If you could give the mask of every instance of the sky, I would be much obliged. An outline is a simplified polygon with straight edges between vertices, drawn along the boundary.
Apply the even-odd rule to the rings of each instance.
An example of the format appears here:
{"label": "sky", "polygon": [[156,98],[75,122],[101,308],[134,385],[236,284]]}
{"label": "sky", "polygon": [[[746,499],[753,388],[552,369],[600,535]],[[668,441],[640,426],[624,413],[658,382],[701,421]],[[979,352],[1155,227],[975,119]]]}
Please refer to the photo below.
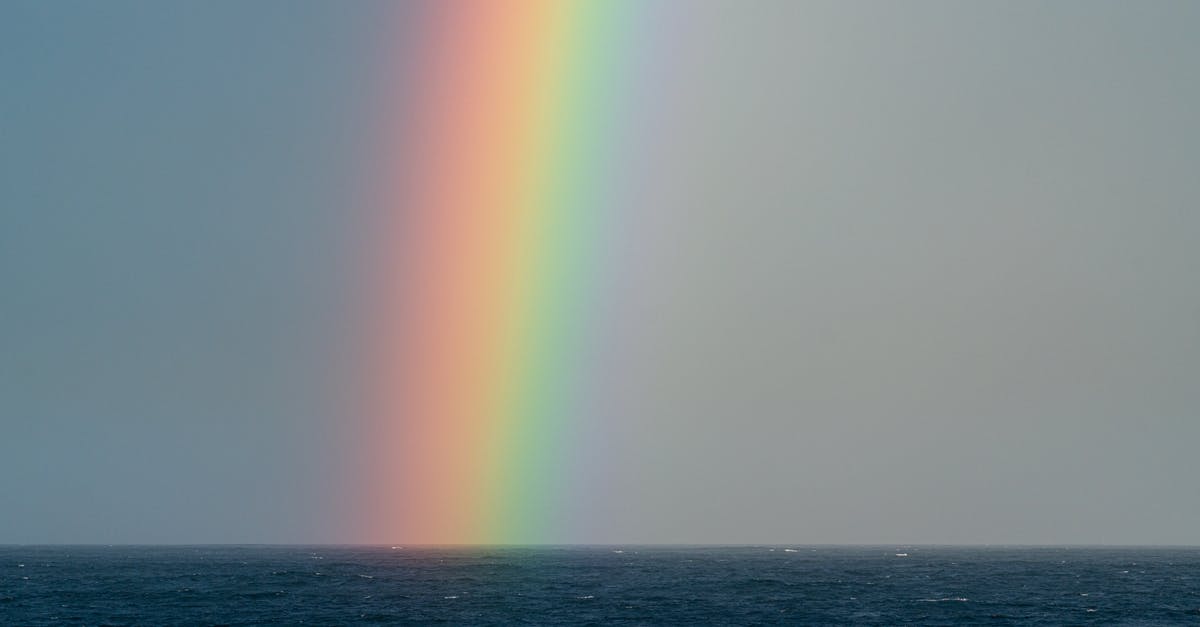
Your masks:
{"label": "sky", "polygon": [[[637,16],[643,44],[626,51],[623,137],[620,203],[604,208],[613,227],[600,299],[603,338],[583,434],[572,453],[587,475],[571,508],[576,525],[565,541],[587,543],[787,543],[1200,544],[1200,190],[1200,32],[1200,5],[1189,2],[667,2]],[[288,2],[7,2],[0,8],[0,543],[314,543],[363,541],[347,533],[354,510],[353,386],[371,215],[372,140],[405,103],[381,96],[398,84],[421,93],[409,76],[424,23],[423,4]]]}

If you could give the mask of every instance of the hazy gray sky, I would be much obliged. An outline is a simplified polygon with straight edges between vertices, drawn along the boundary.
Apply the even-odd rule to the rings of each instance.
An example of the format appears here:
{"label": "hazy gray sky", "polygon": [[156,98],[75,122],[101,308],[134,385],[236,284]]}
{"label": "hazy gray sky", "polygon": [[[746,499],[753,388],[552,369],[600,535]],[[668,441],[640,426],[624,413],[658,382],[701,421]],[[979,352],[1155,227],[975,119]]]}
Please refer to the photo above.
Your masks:
{"label": "hazy gray sky", "polygon": [[[605,268],[602,357],[581,450],[587,495],[574,509],[579,542],[1200,543],[1200,176],[1200,3],[1088,2],[666,2],[644,16],[650,38],[629,66],[630,136],[638,139],[619,165],[623,197],[609,221],[620,226]],[[382,43],[416,29],[379,3],[75,3],[5,2],[0,14],[0,542],[338,542],[342,469],[338,386],[356,316],[355,251]]]}

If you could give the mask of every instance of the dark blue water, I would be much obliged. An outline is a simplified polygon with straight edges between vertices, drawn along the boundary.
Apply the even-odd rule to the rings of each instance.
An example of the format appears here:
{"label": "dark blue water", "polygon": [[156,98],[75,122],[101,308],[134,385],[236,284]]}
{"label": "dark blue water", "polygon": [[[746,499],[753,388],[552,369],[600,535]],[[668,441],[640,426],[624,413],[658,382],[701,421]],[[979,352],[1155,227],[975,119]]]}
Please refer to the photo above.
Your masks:
{"label": "dark blue water", "polygon": [[505,624],[793,623],[922,624],[1165,624],[1200,623],[1200,548],[734,547],[610,547],[422,549],[381,547],[62,547],[0,546],[0,623],[7,625],[75,624],[138,625],[195,624],[390,624],[394,623]]}

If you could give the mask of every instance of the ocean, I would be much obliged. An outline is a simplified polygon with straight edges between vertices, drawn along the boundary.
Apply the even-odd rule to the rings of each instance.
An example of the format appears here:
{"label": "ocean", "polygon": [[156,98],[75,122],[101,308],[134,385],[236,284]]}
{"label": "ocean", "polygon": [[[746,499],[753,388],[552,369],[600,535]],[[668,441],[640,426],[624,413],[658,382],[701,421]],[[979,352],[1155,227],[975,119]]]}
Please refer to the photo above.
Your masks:
{"label": "ocean", "polygon": [[24,546],[0,546],[0,625],[238,625],[283,624],[346,625],[417,624],[488,625],[511,624],[981,624],[1200,624],[1200,548],[1042,548],[905,546],[759,546],[713,547],[640,546],[444,548],[328,546]]}

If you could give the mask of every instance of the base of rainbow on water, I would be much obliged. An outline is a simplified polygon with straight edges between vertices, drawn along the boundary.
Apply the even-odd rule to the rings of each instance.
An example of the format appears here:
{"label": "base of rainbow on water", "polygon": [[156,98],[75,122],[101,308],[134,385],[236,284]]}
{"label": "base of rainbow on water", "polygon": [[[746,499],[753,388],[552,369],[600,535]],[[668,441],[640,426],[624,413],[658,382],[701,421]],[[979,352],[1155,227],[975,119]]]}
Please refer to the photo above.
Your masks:
{"label": "base of rainbow on water", "polygon": [[359,484],[365,506],[355,537],[366,541],[435,544],[545,543],[565,538],[564,500],[569,495],[578,403],[599,294],[596,274],[604,264],[613,144],[621,114],[622,86],[637,9],[633,3],[544,0],[454,0],[430,3],[421,14],[421,41],[406,46],[411,72],[397,94],[398,120],[390,120],[377,185],[387,207],[376,237],[365,381],[369,429]]}

